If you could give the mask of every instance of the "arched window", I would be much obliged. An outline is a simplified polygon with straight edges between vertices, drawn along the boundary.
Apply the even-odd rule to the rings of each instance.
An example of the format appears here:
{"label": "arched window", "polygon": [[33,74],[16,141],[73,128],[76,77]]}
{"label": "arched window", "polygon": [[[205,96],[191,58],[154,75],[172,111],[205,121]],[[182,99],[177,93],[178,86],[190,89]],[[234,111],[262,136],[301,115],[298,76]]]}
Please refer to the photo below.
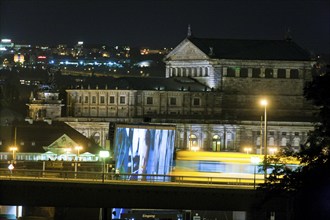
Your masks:
{"label": "arched window", "polygon": [[202,76],[203,74],[203,68],[201,67],[200,66],[199,71],[197,75],[198,76]]}
{"label": "arched window", "polygon": [[261,136],[257,137],[256,144],[256,146],[261,146],[261,137],[259,137]]}
{"label": "arched window", "polygon": [[182,68],[182,76],[185,77],[187,76],[187,72],[186,68]]}
{"label": "arched window", "polygon": [[189,148],[190,150],[197,151],[198,149],[198,140],[196,136],[197,135],[191,134],[189,138]]}
{"label": "arched window", "polygon": [[298,137],[294,137],[293,142],[293,146],[295,147],[299,147],[300,143],[300,138]]}
{"label": "arched window", "polygon": [[204,76],[208,76],[208,69],[209,68],[205,67],[205,72]]}
{"label": "arched window", "polygon": [[99,145],[100,141],[100,135],[97,131],[95,134],[94,132],[93,138],[96,144],[97,142]]}
{"label": "arched window", "polygon": [[212,141],[212,150],[216,152],[219,152],[221,148],[220,149],[221,141],[221,140],[219,135],[214,135]]}
{"label": "arched window", "polygon": [[287,138],[283,137],[282,136],[281,142],[281,146],[287,146]]}
{"label": "arched window", "polygon": [[177,76],[181,76],[181,68],[177,68]]}
{"label": "arched window", "polygon": [[269,146],[274,146],[275,145],[274,141],[274,137],[270,137],[269,140]]}

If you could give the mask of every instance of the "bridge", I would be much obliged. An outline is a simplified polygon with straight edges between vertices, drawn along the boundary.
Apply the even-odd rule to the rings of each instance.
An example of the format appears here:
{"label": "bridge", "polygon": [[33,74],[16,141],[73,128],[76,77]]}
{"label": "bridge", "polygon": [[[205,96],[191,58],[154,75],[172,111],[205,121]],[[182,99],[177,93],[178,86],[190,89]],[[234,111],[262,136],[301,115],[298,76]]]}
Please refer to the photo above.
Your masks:
{"label": "bridge", "polygon": [[2,169],[0,173],[0,205],[40,206],[63,207],[75,207],[98,208],[104,207],[111,208],[117,207],[126,208],[153,209],[209,210],[228,211],[245,211],[249,213],[271,212],[284,213],[288,210],[288,203],[290,199],[281,195],[268,197],[268,194],[260,190],[256,190],[250,185],[236,181],[231,183],[207,181],[185,181],[185,177],[176,177],[164,175],[142,175],[122,174],[118,177],[98,172],[82,172],[80,173],[63,171],[49,172],[37,170],[21,170],[11,173]]}

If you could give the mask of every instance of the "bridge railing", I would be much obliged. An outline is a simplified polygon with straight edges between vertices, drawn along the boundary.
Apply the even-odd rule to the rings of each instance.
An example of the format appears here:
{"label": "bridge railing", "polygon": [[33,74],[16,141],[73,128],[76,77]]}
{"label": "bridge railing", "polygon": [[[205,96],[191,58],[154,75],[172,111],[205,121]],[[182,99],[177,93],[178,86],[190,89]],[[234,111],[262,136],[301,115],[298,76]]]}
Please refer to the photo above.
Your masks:
{"label": "bridge railing", "polygon": [[113,173],[93,172],[82,172],[51,170],[42,170],[20,169],[15,169],[11,170],[2,168],[0,168],[0,179],[4,178],[17,179],[26,179],[43,181],[50,180],[66,181],[101,182],[121,181],[122,182],[139,182],[162,183],[166,182],[168,183],[187,184],[191,183],[204,184],[216,184],[242,186],[248,186],[252,187],[255,183],[258,184],[263,182],[263,179],[244,178],[238,177],[212,177],[198,176],[176,175],[143,174],[131,174],[125,173],[117,174]]}

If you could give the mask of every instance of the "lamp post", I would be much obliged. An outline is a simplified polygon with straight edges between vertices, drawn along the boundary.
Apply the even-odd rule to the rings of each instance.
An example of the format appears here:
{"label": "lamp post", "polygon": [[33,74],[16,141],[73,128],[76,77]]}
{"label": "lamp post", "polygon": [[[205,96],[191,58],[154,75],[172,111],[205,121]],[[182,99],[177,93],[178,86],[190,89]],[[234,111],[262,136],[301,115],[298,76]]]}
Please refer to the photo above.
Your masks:
{"label": "lamp post", "polygon": [[254,166],[254,190],[256,187],[256,168],[257,166],[260,162],[260,158],[256,156],[252,156],[254,157],[251,157],[251,162]]}
{"label": "lamp post", "polygon": [[77,151],[77,161],[79,161],[80,151],[81,149],[82,151],[82,147],[80,146],[76,146],[75,148]]}
{"label": "lamp post", "polygon": [[100,157],[103,158],[103,162],[102,173],[102,182],[104,182],[105,176],[105,159],[109,157],[110,155],[109,151],[100,151],[99,154]]}
{"label": "lamp post", "polygon": [[267,109],[268,101],[266,99],[262,99],[260,103],[263,107],[264,105],[264,135],[263,140],[264,156],[264,180],[266,183],[267,173]]}
{"label": "lamp post", "polygon": [[15,161],[16,157],[15,152],[19,149],[16,147],[10,147],[9,150],[12,151],[12,157],[13,163]]}

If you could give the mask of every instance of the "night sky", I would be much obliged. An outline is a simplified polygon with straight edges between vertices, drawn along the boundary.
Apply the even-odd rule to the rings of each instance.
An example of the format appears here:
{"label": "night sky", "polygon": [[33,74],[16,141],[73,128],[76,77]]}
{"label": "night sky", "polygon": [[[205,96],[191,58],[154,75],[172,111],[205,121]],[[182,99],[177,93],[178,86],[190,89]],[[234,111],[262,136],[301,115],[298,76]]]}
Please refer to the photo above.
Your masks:
{"label": "night sky", "polygon": [[186,37],[188,23],[191,27],[195,37],[249,39],[283,39],[287,30],[290,29],[293,40],[304,48],[316,53],[330,53],[330,0],[279,0],[275,1],[267,0],[178,0],[67,0],[0,0],[0,38],[9,38],[18,43],[41,44],[55,45],[61,43],[70,45],[82,41],[93,44],[100,43],[113,46],[118,45],[159,47],[174,47]]}

